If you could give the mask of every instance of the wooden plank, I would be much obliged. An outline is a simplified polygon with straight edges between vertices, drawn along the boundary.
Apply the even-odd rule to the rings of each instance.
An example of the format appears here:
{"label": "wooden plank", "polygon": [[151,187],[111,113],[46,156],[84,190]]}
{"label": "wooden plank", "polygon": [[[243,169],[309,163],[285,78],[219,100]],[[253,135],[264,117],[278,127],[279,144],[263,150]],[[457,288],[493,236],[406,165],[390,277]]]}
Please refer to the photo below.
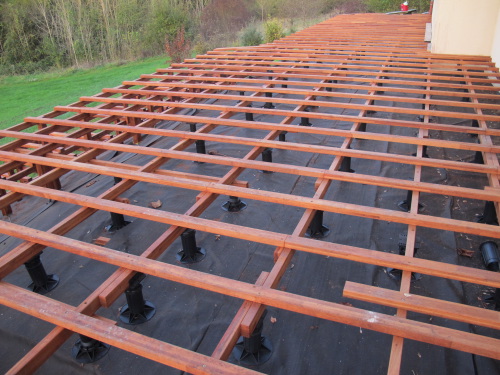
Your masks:
{"label": "wooden plank", "polygon": [[[102,149],[129,152],[134,152],[139,154],[178,159],[213,163],[223,165],[228,165],[232,166],[236,165],[263,170],[267,170],[286,173],[287,166],[274,163],[270,163],[254,161],[248,162],[242,161],[237,158],[219,156],[178,151],[173,151],[150,147],[127,145],[104,142],[73,139],[62,139],[57,141],[58,143],[86,148]],[[315,146],[320,148],[326,154],[364,159],[385,161],[389,162],[440,168],[447,168],[479,173],[488,173],[496,175],[500,174],[500,169],[494,166],[445,160],[426,158],[416,158],[412,156],[388,154],[389,153],[344,149],[335,147]],[[6,130],[0,130],[0,135],[4,134],[10,136],[25,139],[44,141],[49,142],[54,141],[53,137],[40,135],[32,135],[28,133],[17,133]],[[281,129],[281,125],[269,125],[269,128],[275,130]],[[260,147],[265,147],[267,141],[256,141]],[[188,122],[196,122],[191,117]],[[219,122],[215,120],[211,123]],[[295,168],[302,168],[298,166]]]}
{"label": "wooden plank", "polygon": [[[64,120],[47,120],[43,118],[28,117],[24,120],[34,123],[55,124],[62,126],[72,127],[77,126],[90,129],[116,131],[126,131],[130,133],[156,135],[187,139],[197,139],[245,145],[255,145],[297,151],[305,151],[309,149],[319,153],[328,154],[327,150],[335,150],[336,148],[289,142],[268,141],[251,138],[239,137],[215,134],[206,134],[175,130],[148,128],[131,128],[121,125],[108,125],[96,124],[91,122]],[[419,138],[358,131],[327,128],[310,128],[297,125],[273,125],[266,123],[258,123],[242,122],[237,126],[250,129],[279,130],[285,130],[291,133],[315,134],[358,139],[370,140],[436,147],[485,152],[500,153],[500,146],[486,145],[474,143],[443,140],[439,139]],[[261,111],[257,109],[242,110],[231,107],[221,106],[220,112],[232,111],[236,113],[265,113],[269,110]],[[297,111],[297,117],[320,118],[318,114],[312,116],[307,112]],[[182,104],[178,105],[174,103],[172,107],[184,108]],[[283,111],[283,115],[290,112]],[[57,143],[57,138],[52,140]],[[192,108],[201,108],[196,106]]]}
{"label": "wooden plank", "polygon": [[426,297],[408,293],[403,293],[382,288],[355,283],[347,281],[343,290],[343,296],[350,298],[407,310],[425,314],[487,327],[498,330],[500,327],[500,312],[453,302],[444,301],[439,299]]}
{"label": "wooden plank", "polygon": [[[451,329],[399,318],[330,302],[323,301],[249,284],[235,280],[228,283],[226,278],[163,263],[81,242],[67,238],[61,240],[50,234],[20,227],[19,231],[11,234],[21,238],[35,236],[47,246],[52,246],[76,254],[159,277],[176,282],[219,293],[320,318],[349,324],[389,334],[393,334],[403,337],[494,358],[500,360],[500,340]],[[27,312],[28,307],[22,303],[24,295],[28,301],[33,298],[30,292],[16,293],[20,300],[13,295],[6,296],[8,283],[0,282],[0,303],[13,308],[22,308],[22,311]],[[132,352],[133,346],[119,346],[114,342],[110,342],[108,337],[99,336],[96,331],[81,331],[81,327],[76,327],[72,324],[64,327],[99,339],[121,348]],[[7,222],[8,231],[19,226]],[[63,325],[61,321],[47,320],[57,325]],[[34,315],[49,320],[49,316]],[[1,228],[2,232],[6,232],[6,228]],[[148,356],[148,352],[140,355]]]}
{"label": "wooden plank", "polygon": [[[76,194],[44,188],[36,188],[24,185],[4,181],[0,181],[0,186],[4,186],[34,195],[69,203],[82,205],[92,208],[106,210],[140,218],[203,231],[270,245],[296,249],[313,253],[388,267],[395,268],[437,276],[498,287],[500,286],[500,275],[486,271],[452,265],[444,265],[439,262],[429,261],[422,259],[407,259],[403,256],[354,247],[324,242],[262,230],[254,229],[250,232],[246,231],[245,227],[177,214],[141,207],[89,197],[80,197]],[[499,229],[489,225],[470,223],[468,224],[483,227],[485,234],[490,227],[498,235]],[[7,228],[0,228],[0,232],[7,232]],[[454,228],[452,223],[450,229]],[[411,215],[401,213],[401,215]]]}
{"label": "wooden plank", "polygon": [[220,361],[204,355],[166,343],[108,323],[76,312],[72,307],[65,304],[1,281],[0,286],[0,303],[7,306],[67,329],[98,340],[113,346],[174,368],[194,374],[224,374],[228,375],[245,374],[259,374],[258,372]]}

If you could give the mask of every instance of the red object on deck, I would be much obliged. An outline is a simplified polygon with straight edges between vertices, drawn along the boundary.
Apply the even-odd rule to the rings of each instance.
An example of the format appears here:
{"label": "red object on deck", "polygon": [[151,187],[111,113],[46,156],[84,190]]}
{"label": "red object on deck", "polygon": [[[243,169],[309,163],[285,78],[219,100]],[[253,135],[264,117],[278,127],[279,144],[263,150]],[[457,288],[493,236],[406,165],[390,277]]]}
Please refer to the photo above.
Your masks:
{"label": "red object on deck", "polygon": [[408,11],[408,5],[405,5],[403,2],[401,5],[401,11]]}

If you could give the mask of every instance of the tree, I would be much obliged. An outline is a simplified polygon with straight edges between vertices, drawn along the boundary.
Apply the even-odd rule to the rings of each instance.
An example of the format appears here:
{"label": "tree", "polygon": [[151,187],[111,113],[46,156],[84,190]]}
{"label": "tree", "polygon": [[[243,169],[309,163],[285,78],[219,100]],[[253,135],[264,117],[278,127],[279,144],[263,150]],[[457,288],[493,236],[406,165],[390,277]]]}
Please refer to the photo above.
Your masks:
{"label": "tree", "polygon": [[212,0],[203,10],[200,21],[201,34],[207,39],[219,34],[232,34],[242,29],[250,19],[251,13],[247,6],[247,2],[243,0]]}

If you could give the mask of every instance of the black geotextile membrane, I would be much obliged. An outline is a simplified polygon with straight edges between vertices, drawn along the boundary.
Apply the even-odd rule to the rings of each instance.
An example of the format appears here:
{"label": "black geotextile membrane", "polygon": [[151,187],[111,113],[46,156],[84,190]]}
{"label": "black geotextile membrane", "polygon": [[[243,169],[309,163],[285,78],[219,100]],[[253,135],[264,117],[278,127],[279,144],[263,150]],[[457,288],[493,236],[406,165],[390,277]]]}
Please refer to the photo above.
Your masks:
{"label": "black geotextile membrane", "polygon": [[[272,375],[310,374],[361,375],[387,373],[392,336],[269,307],[264,323],[264,334],[273,344],[271,360],[253,369]],[[109,308],[98,310],[99,315],[116,321],[119,326],[207,355],[211,354],[241,305],[241,300],[148,276],[144,282],[144,297],[156,305],[156,315],[148,323],[128,327],[117,318],[126,301],[123,295]],[[399,291],[399,282],[391,277],[385,268],[301,252],[297,252],[277,289],[323,300],[346,304],[391,315],[395,314],[395,309],[341,297],[346,280]],[[273,247],[209,233],[197,232],[197,243],[208,253],[202,262],[184,267],[254,284],[261,272],[273,267]],[[401,374],[489,375],[500,373],[499,361],[405,339]],[[56,273],[60,278],[60,285],[47,295],[52,298],[76,306],[80,303],[113,273],[115,267],[47,247],[41,258],[48,273]],[[179,374],[183,372],[114,348],[97,363],[80,365],[71,358],[72,347],[79,336],[75,334],[38,370],[36,374]],[[332,231],[323,241],[362,247],[384,252],[399,253],[398,244],[407,232],[407,225],[324,212],[324,223]],[[110,238],[108,248],[139,255],[170,226],[139,219],[126,217],[131,223],[115,233],[107,233],[104,228],[110,224],[110,214],[102,211],[96,213],[65,235],[89,243],[101,235]],[[228,198],[220,195],[201,216],[212,220],[291,234],[305,209],[244,199],[249,206],[239,213],[228,213],[220,208]],[[0,372],[6,372],[52,329],[52,325],[0,305]],[[485,239],[442,231],[417,228],[418,257],[483,269],[478,246]],[[75,206],[34,197],[26,197],[13,205],[13,215],[1,219],[46,231],[76,210]],[[333,181],[325,198],[354,204],[398,210],[398,203],[406,198],[406,191],[382,187]],[[159,209],[183,214],[195,202],[198,192],[140,182],[123,194],[132,205],[147,207],[153,202],[161,201]],[[423,275],[412,283],[412,292],[420,295],[485,307],[483,300],[488,288]],[[291,174],[269,173],[247,169],[237,179],[249,182],[251,188],[313,197],[315,179]],[[472,220],[482,209],[484,202],[422,193],[423,214]],[[113,185],[113,177],[69,171],[61,180],[63,190],[85,195],[97,196]],[[413,180],[414,167],[402,164],[352,158],[351,168],[358,173]],[[421,181],[481,188],[487,184],[486,179],[470,173],[424,167]],[[327,169],[333,161],[333,156],[273,149],[273,161],[281,163]],[[222,177],[230,167],[171,160],[160,168]],[[409,155],[416,151],[416,146],[365,140],[354,140],[350,148]],[[489,335],[491,330],[445,319],[408,312],[409,319]],[[251,147],[206,141],[207,153],[243,158]],[[340,147],[344,138],[288,133],[286,141]],[[107,152],[100,159],[142,166],[153,158],[146,156]],[[429,148],[430,157],[440,159],[461,160],[472,157],[473,152]],[[220,126],[210,133],[248,137],[262,137],[266,131]],[[367,132],[416,136],[416,129],[368,124]],[[23,288],[30,283],[26,270],[21,266],[4,279]],[[176,257],[182,242],[178,238],[158,260],[178,265]],[[166,149],[175,144],[175,140],[148,136],[140,144]],[[351,123],[311,119],[312,126],[350,129]],[[22,242],[2,235],[0,245],[0,256]],[[379,112],[370,116],[384,118],[416,120],[417,116]],[[323,112],[357,115],[358,111],[322,107]],[[161,127],[188,130],[190,125],[179,123],[161,123]],[[476,250],[471,258],[458,256],[457,248]],[[275,118],[255,113],[255,120],[276,122]],[[195,116],[214,116],[214,112],[198,111]],[[277,104],[277,108],[291,110],[295,107]],[[439,132],[431,132],[432,138],[440,138]],[[456,139],[467,140],[468,135],[458,135]],[[234,119],[243,119],[245,114],[237,114]],[[186,151],[196,152],[193,144]],[[396,105],[381,100],[382,105]]]}

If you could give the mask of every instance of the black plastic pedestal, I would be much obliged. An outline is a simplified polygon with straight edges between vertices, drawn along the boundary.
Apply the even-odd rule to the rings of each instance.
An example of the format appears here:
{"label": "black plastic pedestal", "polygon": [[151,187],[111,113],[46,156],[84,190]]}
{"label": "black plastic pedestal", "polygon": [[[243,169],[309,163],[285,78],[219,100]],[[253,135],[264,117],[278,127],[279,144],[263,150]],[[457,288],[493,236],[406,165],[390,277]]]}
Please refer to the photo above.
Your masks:
{"label": "black plastic pedestal", "polygon": [[[407,198],[405,200],[401,201],[398,203],[398,207],[403,211],[408,212],[410,212],[412,201],[413,190],[408,190],[407,194]],[[424,205],[419,203],[418,206],[418,212],[420,212],[424,209]]]}
{"label": "black plastic pedestal", "polygon": [[300,127],[301,126],[312,126],[312,125],[307,117],[301,117]]}
{"label": "black plastic pedestal", "polygon": [[[262,161],[272,163],[272,149],[268,148],[266,148],[262,153]],[[273,173],[272,171],[263,170],[260,172],[268,174]]]}
{"label": "black plastic pedestal", "polygon": [[315,238],[317,239],[326,237],[330,232],[329,228],[327,226],[323,225],[323,211],[322,211],[317,210],[305,234],[306,237]]}
{"label": "black plastic pedestal", "polygon": [[43,295],[51,291],[56,288],[59,282],[59,278],[57,275],[53,274],[48,275],[45,270],[40,258],[41,252],[27,262],[26,261],[25,266],[32,281],[32,283],[27,287],[34,292]]}
{"label": "black plastic pedestal", "polygon": [[111,212],[110,213],[112,223],[105,228],[106,231],[111,233],[117,231],[130,224],[130,222],[125,220],[124,216],[125,215]]}
{"label": "black plastic pedestal", "polygon": [[[402,278],[402,270],[391,268],[386,268],[387,275],[391,278],[397,281],[400,281]],[[417,281],[421,279],[422,277],[422,275],[418,273],[412,273],[411,276],[411,281]]]}
{"label": "black plastic pedestal", "polygon": [[[429,155],[427,153],[427,145],[424,145],[422,151],[422,157],[425,158],[429,158]],[[417,156],[417,153],[413,153],[412,156]]]}
{"label": "black plastic pedestal", "polygon": [[[472,120],[471,127],[479,128],[480,127],[479,124],[478,120]],[[469,133],[469,136],[475,138],[479,137],[478,136],[478,134],[476,133]]]}
{"label": "black plastic pedestal", "polygon": [[240,338],[234,348],[232,354],[238,363],[249,366],[257,366],[262,364],[269,360],[272,354],[273,346],[269,339],[263,336],[262,337],[263,321],[266,314],[264,314],[259,321],[253,332],[249,338],[241,337]]}
{"label": "black plastic pedestal", "polygon": [[[112,212],[110,212],[111,220],[111,224],[105,227],[106,231],[111,233],[121,229],[122,228],[129,224],[130,224],[130,222],[125,220],[124,216],[125,215]],[[116,177],[114,177],[114,186],[122,181],[122,178]]]}
{"label": "black plastic pedestal", "polygon": [[245,115],[245,120],[248,121],[254,121],[253,114],[253,113],[246,112]]}
{"label": "black plastic pedestal", "polygon": [[352,168],[351,170],[351,157],[346,157],[345,155],[342,160],[341,165],[339,169],[340,172],[354,173],[355,172]]}
{"label": "black plastic pedestal", "polygon": [[496,311],[500,311],[500,288],[496,288],[495,292],[488,297],[485,298],[485,302],[488,303],[494,304],[494,308]]}
{"label": "black plastic pedestal", "polygon": [[205,141],[203,140],[196,140],[195,143],[196,148],[196,152],[199,154],[206,154],[206,150]]}
{"label": "black plastic pedestal", "polygon": [[473,159],[472,163],[479,164],[484,164],[484,160],[482,152],[478,151],[476,151],[474,155],[474,159]]}
{"label": "black plastic pedestal", "polygon": [[477,216],[475,220],[476,222],[481,223],[492,225],[498,225],[498,220],[494,203],[491,201],[486,201],[485,204],[484,210],[482,215]]}
{"label": "black plastic pedestal", "polygon": [[135,325],[141,324],[150,320],[156,314],[156,308],[151,302],[144,300],[141,281],[146,277],[143,273],[137,273],[129,282],[129,287],[125,292],[127,303],[120,310],[120,320],[126,324]]}
{"label": "black plastic pedestal", "polygon": [[239,199],[238,197],[233,196],[229,196],[229,200],[222,204],[221,208],[226,211],[231,212],[239,212],[243,210],[247,207],[247,204]]}
{"label": "black plastic pedestal", "polygon": [[83,335],[80,335],[80,339],[76,342],[72,349],[72,356],[77,362],[85,364],[90,363],[96,362],[105,356],[110,349],[109,345]]}
{"label": "black plastic pedestal", "polygon": [[196,232],[194,229],[186,229],[181,235],[182,246],[182,250],[177,253],[177,260],[184,264],[191,264],[199,262],[205,258],[206,254],[206,249],[199,247],[197,247],[196,242],[195,236]]}
{"label": "black plastic pedestal", "polygon": [[[398,269],[387,267],[386,272],[389,277],[397,281],[401,280],[403,271]],[[399,237],[398,247],[399,249],[399,255],[406,255],[406,248],[407,234],[400,234]],[[418,273],[411,273],[411,281],[417,281],[421,279],[422,275]],[[419,248],[419,241],[417,238],[415,245],[414,252],[414,257],[417,253]]]}
{"label": "black plastic pedestal", "polygon": [[[274,109],[275,107],[273,103],[271,102],[266,102],[263,106],[263,108],[268,109]],[[268,92],[266,92],[265,95],[265,97],[271,98],[272,97],[272,93]]]}

